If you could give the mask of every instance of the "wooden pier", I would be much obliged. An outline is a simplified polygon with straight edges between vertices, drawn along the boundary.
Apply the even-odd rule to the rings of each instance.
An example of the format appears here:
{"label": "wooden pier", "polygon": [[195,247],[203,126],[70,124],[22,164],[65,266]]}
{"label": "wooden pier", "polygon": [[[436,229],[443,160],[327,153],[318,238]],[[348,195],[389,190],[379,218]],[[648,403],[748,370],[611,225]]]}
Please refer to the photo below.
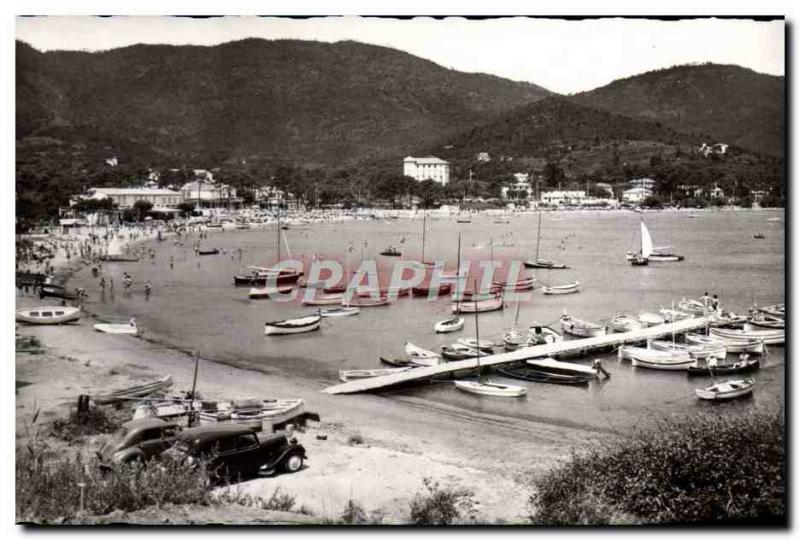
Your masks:
{"label": "wooden pier", "polygon": [[[705,327],[709,321],[709,317],[698,317],[629,332],[608,334],[589,338],[566,340],[554,343],[523,348],[509,352],[480,357],[480,366],[493,366],[553,355],[573,353],[586,353],[605,348],[611,348],[628,343],[634,343],[673,334],[683,333]],[[322,391],[329,394],[345,394],[377,390],[393,386],[427,380],[445,374],[476,369],[477,359],[471,358],[465,360],[444,362],[435,366],[414,368],[408,371],[377,377],[356,380],[328,387]]]}

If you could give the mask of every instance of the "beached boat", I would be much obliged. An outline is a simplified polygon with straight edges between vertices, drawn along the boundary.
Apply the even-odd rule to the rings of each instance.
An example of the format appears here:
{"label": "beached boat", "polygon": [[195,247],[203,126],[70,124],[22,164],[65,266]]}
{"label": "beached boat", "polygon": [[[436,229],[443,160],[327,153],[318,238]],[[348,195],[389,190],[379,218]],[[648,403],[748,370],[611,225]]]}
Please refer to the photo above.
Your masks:
{"label": "beached boat", "polygon": [[507,377],[530,382],[567,385],[588,385],[590,378],[588,375],[571,375],[555,373],[551,373],[527,367],[508,367],[500,366],[495,368],[498,373]]}
{"label": "beached boat", "polygon": [[477,357],[480,353],[477,348],[470,347],[461,343],[452,343],[454,344],[441,346],[441,356],[448,360],[462,360]]}
{"label": "beached boat", "polygon": [[280,285],[276,286],[256,287],[250,289],[248,295],[250,299],[261,299],[274,297],[282,294],[286,294],[290,292],[294,289],[294,285]]}
{"label": "beached boat", "polygon": [[319,295],[315,297],[311,298],[304,298],[301,303],[305,305],[316,306],[341,305],[344,297],[344,295],[340,293],[341,294],[329,294]]}
{"label": "beached boat", "polygon": [[754,388],[755,382],[754,378],[748,378],[744,379],[738,379],[719,382],[704,388],[694,389],[698,398],[706,400],[729,400],[745,396],[751,394]]}
{"label": "beached boat", "polygon": [[321,309],[319,314],[323,317],[343,317],[357,315],[360,313],[360,308],[351,306],[351,307],[342,306],[342,307],[331,308]]}
{"label": "beached boat", "polygon": [[197,254],[200,255],[215,255],[220,253],[220,250],[217,248],[209,248],[205,249],[198,249]]}
{"label": "beached boat", "polygon": [[252,429],[262,431],[266,425],[272,432],[273,426],[280,425],[304,413],[305,409],[305,401],[301,399],[281,399],[259,400],[250,398],[217,403],[207,402],[202,403],[203,410],[199,411],[198,416],[200,424],[211,424],[219,422],[239,424],[245,425]]}
{"label": "beached boat", "polygon": [[542,358],[540,359],[531,359],[525,361],[525,366],[545,373],[549,373],[576,376],[595,378],[597,377],[597,371],[593,368],[589,366],[569,362],[565,362],[549,358]]}
{"label": "beached boat", "polygon": [[417,346],[410,342],[405,342],[405,352],[411,362],[418,365],[427,366],[438,365],[442,357],[440,355],[434,352]]}
{"label": "beached boat", "polygon": [[627,314],[621,313],[615,315],[611,318],[610,325],[613,330],[617,332],[629,332],[641,329],[643,328],[643,324],[635,316]]}
{"label": "beached boat", "polygon": [[759,339],[728,339],[717,336],[708,336],[701,334],[696,334],[690,333],[686,335],[686,342],[690,344],[700,344],[719,343],[724,344],[729,353],[736,353],[747,352],[759,354],[763,354],[765,350],[765,346],[763,341]]}
{"label": "beached boat", "polygon": [[563,331],[568,334],[581,337],[592,337],[606,334],[606,328],[600,325],[572,317],[565,313],[560,319],[560,323]]}
{"label": "beached boat", "polygon": [[633,366],[657,370],[684,371],[690,366],[696,362],[687,351],[664,351],[640,347],[624,347],[625,353],[631,360]]}
{"label": "beached boat", "polygon": [[154,393],[171,387],[173,383],[171,374],[160,379],[146,383],[128,387],[107,393],[91,396],[91,399],[97,404],[103,405],[114,403],[125,400],[139,398],[148,396]]}
{"label": "beached boat", "polygon": [[741,341],[758,340],[763,341],[766,345],[777,344],[783,344],[785,341],[785,330],[741,330],[721,328],[710,328],[709,331],[712,336],[724,338],[730,340],[737,340]]}
{"label": "beached boat", "polygon": [[296,334],[319,330],[321,321],[321,315],[317,314],[299,318],[268,322],[265,323],[265,335],[277,335]]}
{"label": "beached boat", "polygon": [[138,334],[138,326],[134,318],[131,318],[128,323],[102,323],[94,324],[93,328],[98,331],[103,333],[118,334],[123,334],[134,335]]}
{"label": "beached boat", "polygon": [[690,366],[688,370],[688,375],[695,376],[715,376],[736,374],[754,371],[760,369],[760,361],[756,358],[747,358],[749,359],[739,361],[732,364],[719,364],[715,366],[707,363]]}
{"label": "beached boat", "polygon": [[460,338],[456,342],[472,348],[480,348],[482,351],[490,353],[494,350],[494,345],[491,341],[485,340],[479,340],[476,338]]}
{"label": "beached boat", "polygon": [[637,258],[646,260],[649,262],[676,262],[684,260],[684,256],[671,253],[664,251],[670,247],[656,247],[653,245],[652,238],[643,220],[640,220],[640,252],[628,251],[626,255],[626,260],[632,262]]}
{"label": "beached boat", "polygon": [[653,326],[660,325],[665,323],[664,317],[658,314],[650,312],[640,312],[637,316],[638,322],[645,328]]}
{"label": "beached boat", "polygon": [[522,397],[527,393],[527,389],[522,386],[503,384],[487,381],[455,381],[454,383],[457,389],[470,393],[496,397]]}
{"label": "beached boat", "polygon": [[579,281],[575,281],[564,285],[554,286],[542,286],[542,293],[545,294],[552,295],[567,294],[579,292],[580,283]]}
{"label": "beached boat", "polygon": [[727,351],[726,346],[722,343],[704,344],[702,345],[698,344],[676,343],[671,341],[654,339],[648,341],[648,347],[655,350],[684,352],[688,353],[695,359],[701,359],[716,358],[722,360],[726,359]]}
{"label": "beached boat", "polygon": [[50,284],[45,284],[40,287],[39,292],[39,296],[42,298],[47,297],[60,298],[66,300],[77,300],[77,293],[69,291],[64,287],[60,285]]}
{"label": "beached boat", "polygon": [[16,310],[16,321],[34,325],[58,325],[80,320],[81,311],[79,307],[63,306],[40,306],[34,308],[22,309]]}
{"label": "beached boat", "polygon": [[502,296],[497,295],[492,298],[478,301],[464,301],[454,303],[451,308],[454,313],[480,313],[504,309],[504,304]]}
{"label": "beached boat", "polygon": [[338,373],[339,379],[343,382],[354,380],[389,375],[414,369],[417,366],[408,366],[408,367],[374,369],[346,370],[340,370]]}
{"label": "beached boat", "polygon": [[436,333],[448,333],[457,331],[463,329],[465,322],[464,317],[452,317],[438,322],[434,325],[434,329]]}

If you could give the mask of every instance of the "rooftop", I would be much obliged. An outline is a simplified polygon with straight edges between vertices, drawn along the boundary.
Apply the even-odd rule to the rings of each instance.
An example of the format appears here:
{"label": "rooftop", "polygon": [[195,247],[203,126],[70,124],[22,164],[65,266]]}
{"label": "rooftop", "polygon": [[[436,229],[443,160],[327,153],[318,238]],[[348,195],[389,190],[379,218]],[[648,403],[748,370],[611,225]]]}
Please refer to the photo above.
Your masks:
{"label": "rooftop", "polygon": [[107,195],[105,196],[117,195],[173,195],[177,196],[181,194],[173,190],[158,188],[125,188],[103,187],[93,187],[88,190],[96,195]]}

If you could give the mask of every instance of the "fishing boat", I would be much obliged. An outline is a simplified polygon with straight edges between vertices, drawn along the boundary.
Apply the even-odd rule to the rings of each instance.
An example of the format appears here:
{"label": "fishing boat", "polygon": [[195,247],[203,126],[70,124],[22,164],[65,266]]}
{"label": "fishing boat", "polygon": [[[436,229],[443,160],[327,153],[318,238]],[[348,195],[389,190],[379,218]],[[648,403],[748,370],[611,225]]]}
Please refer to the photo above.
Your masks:
{"label": "fishing boat", "polygon": [[611,319],[610,325],[613,330],[617,332],[629,332],[639,330],[644,327],[637,317],[623,313],[614,315]]}
{"label": "fishing boat", "polygon": [[525,366],[539,371],[545,373],[568,375],[593,378],[597,377],[597,371],[592,367],[570,362],[565,362],[549,358],[544,358],[540,359],[531,359],[525,361]]}
{"label": "fishing boat", "polygon": [[494,222],[496,224],[510,224],[511,222],[512,221],[508,218],[498,218],[500,219],[495,219]]}
{"label": "fishing boat", "polygon": [[407,359],[387,358],[383,357],[379,357],[380,361],[386,364],[397,366],[407,366],[412,363]]}
{"label": "fishing boat", "polygon": [[505,384],[500,384],[495,382],[485,381],[455,381],[454,383],[457,389],[470,393],[496,397],[522,397],[527,393],[527,389],[521,386]]}
{"label": "fishing boat", "polygon": [[319,314],[323,317],[343,317],[357,315],[360,313],[360,308],[352,306],[350,307],[343,306],[341,307],[321,309]]}
{"label": "fishing boat", "polygon": [[574,293],[579,292],[580,283],[579,281],[575,281],[564,285],[552,286],[542,286],[542,293],[550,295],[557,295]]}
{"label": "fishing boat", "polygon": [[477,349],[461,343],[453,343],[453,344],[441,346],[441,356],[446,359],[454,361],[477,357],[481,352]]}
{"label": "fishing boat", "polygon": [[442,296],[451,293],[453,285],[449,282],[440,283],[436,288],[430,286],[430,280],[428,283],[413,287],[411,290],[412,296],[417,297],[430,296],[432,292],[434,296]]}
{"label": "fishing boat", "polygon": [[689,354],[695,359],[701,359],[716,358],[722,360],[726,359],[727,351],[727,347],[722,343],[698,344],[676,343],[672,341],[662,340],[648,340],[648,347],[654,350],[665,351],[685,352]]}
{"label": "fishing boat", "polygon": [[200,255],[215,255],[220,253],[219,249],[217,248],[209,248],[205,249],[198,249],[197,254]]}
{"label": "fishing boat", "polygon": [[415,345],[410,342],[405,342],[405,352],[411,362],[412,363],[423,366],[430,366],[437,365],[441,359],[440,355],[432,351],[424,349]]}
{"label": "fishing boat", "polygon": [[730,340],[738,340],[742,341],[755,340],[759,340],[769,345],[774,344],[783,344],[785,340],[785,330],[742,330],[718,328],[709,328],[710,335],[717,337],[721,337]]}
{"label": "fishing boat", "polygon": [[641,312],[636,316],[639,323],[645,328],[663,324],[665,323],[665,319],[660,315],[655,313],[649,312]]}
{"label": "fishing boat", "polygon": [[751,317],[747,319],[744,325],[744,330],[749,331],[756,331],[766,329],[785,329],[785,320],[782,318],[771,316],[757,311],[752,313]]}
{"label": "fishing boat", "polygon": [[555,330],[548,326],[534,323],[529,326],[528,331],[532,341],[531,345],[540,345],[562,341],[564,337]]}
{"label": "fishing boat", "polygon": [[457,331],[463,329],[465,322],[464,317],[452,317],[435,323],[434,327],[435,333],[448,333]]}
{"label": "fishing boat", "polygon": [[717,336],[709,336],[690,333],[686,335],[686,342],[692,344],[697,344],[720,343],[724,345],[729,353],[736,353],[747,352],[759,354],[763,354],[765,350],[765,346],[763,340],[759,339],[728,339]]}
{"label": "fishing boat", "polygon": [[148,396],[154,393],[171,387],[173,383],[171,375],[168,375],[160,379],[146,383],[128,387],[107,393],[91,396],[92,401],[100,405],[115,403],[120,401]]}
{"label": "fishing boat", "polygon": [[748,395],[752,393],[754,388],[755,382],[754,378],[748,378],[744,379],[736,379],[719,382],[704,388],[695,389],[696,396],[701,399],[714,401],[734,399]]}
{"label": "fishing boat", "polygon": [[390,304],[391,302],[388,296],[384,295],[385,296],[374,297],[370,297],[364,298],[360,297],[355,302],[351,301],[347,304],[350,306],[364,308],[386,306]]}
{"label": "fishing boat", "polygon": [[16,321],[32,325],[58,325],[72,322],[80,319],[81,311],[79,307],[63,306],[40,306],[34,308],[22,309],[16,310]]}
{"label": "fishing boat", "polygon": [[344,294],[327,294],[323,295],[319,295],[315,297],[311,298],[304,298],[301,303],[305,305],[316,306],[341,305],[344,298]]}
{"label": "fishing boat", "polygon": [[703,365],[693,365],[688,368],[688,375],[693,376],[713,376],[728,375],[755,371],[760,368],[760,362],[758,358],[750,358],[730,364],[708,365],[707,363]]}
{"label": "fishing boat", "polygon": [[712,311],[710,303],[708,301],[704,301],[693,299],[682,298],[678,303],[678,306],[682,311],[687,312],[695,316],[702,316]]}
{"label": "fishing boat", "polygon": [[272,431],[272,426],[280,425],[302,414],[305,410],[305,401],[301,399],[277,399],[261,400],[253,398],[247,398],[231,401],[213,402],[203,401],[198,416],[200,425],[212,424],[220,422],[246,425],[252,429],[261,431],[267,424]]}
{"label": "fishing boat", "polygon": [[395,257],[399,257],[403,254],[401,252],[392,246],[390,246],[384,250],[380,252],[380,255],[384,256]]}
{"label": "fishing boat", "polygon": [[644,223],[643,218],[640,222],[641,243],[639,252],[628,251],[625,259],[631,262],[637,257],[653,262],[676,262],[684,260],[684,256],[666,252],[671,246],[657,247],[654,246],[649,231]]}
{"label": "fishing boat", "polygon": [[494,348],[494,343],[488,340],[479,340],[476,338],[459,338],[456,342],[468,347],[475,348],[480,348],[484,352],[491,353]]}
{"label": "fishing boat", "polygon": [[493,285],[500,288],[505,289],[511,289],[512,291],[519,292],[527,290],[530,290],[534,288],[535,280],[533,277],[526,277],[518,279],[515,283],[510,284],[506,281],[493,281]]}
{"label": "fishing boat", "polygon": [[134,318],[131,318],[128,323],[102,323],[94,324],[93,328],[98,331],[103,333],[118,334],[123,334],[134,335],[138,334],[138,326]]}
{"label": "fishing boat", "polygon": [[542,257],[539,256],[539,250],[541,234],[541,219],[542,215],[540,210],[539,214],[537,230],[537,240],[535,256],[534,260],[526,260],[522,262],[526,268],[537,268],[553,270],[556,269],[567,269],[566,264]]}
{"label": "fishing boat", "polygon": [[651,369],[677,371],[684,371],[696,362],[687,351],[663,351],[640,347],[625,347],[626,353],[630,358],[633,366]]}
{"label": "fishing boat", "polygon": [[68,291],[65,287],[53,284],[45,284],[40,287],[39,291],[39,295],[41,298],[48,297],[60,298],[66,300],[76,300],[78,295],[74,292]]}
{"label": "fishing boat", "polygon": [[408,366],[408,367],[374,369],[346,370],[341,370],[338,372],[339,378],[342,382],[346,382],[354,380],[389,375],[404,372],[414,368],[417,366]]}
{"label": "fishing boat", "polygon": [[764,239],[765,237],[766,236],[762,233],[757,233],[753,235],[754,240],[755,239]]}
{"label": "fishing boat", "polygon": [[269,298],[288,293],[294,289],[294,285],[277,285],[279,286],[256,287],[249,289],[248,295],[250,299],[258,299]]}
{"label": "fishing boat", "polygon": [[496,295],[495,297],[485,300],[477,300],[470,302],[457,302],[452,305],[452,309],[453,313],[479,313],[500,310],[504,308],[504,303],[501,295]]}
{"label": "fishing boat", "polygon": [[282,320],[278,321],[266,322],[264,331],[266,335],[279,335],[296,334],[319,330],[321,321],[322,315],[316,314],[299,318]]}
{"label": "fishing boat", "polygon": [[234,275],[234,285],[266,285],[269,279],[273,284],[278,285],[299,284],[299,279],[303,276],[303,272],[299,272],[288,268],[284,268],[278,271],[274,269],[254,266],[250,266],[251,274],[240,274]]}
{"label": "fishing boat", "polygon": [[675,322],[693,317],[693,314],[673,309],[660,307],[659,314],[663,317],[666,322]]}
{"label": "fishing boat", "polygon": [[560,319],[560,323],[563,331],[568,334],[581,337],[592,337],[606,334],[606,328],[600,325],[572,317],[565,313]]}
{"label": "fishing boat", "polygon": [[740,315],[730,312],[720,310],[716,312],[713,312],[708,315],[709,319],[709,326],[714,327],[741,328],[746,323],[748,318],[746,316]]}
{"label": "fishing boat", "polygon": [[590,379],[590,375],[571,375],[555,373],[550,373],[527,367],[509,367],[499,366],[494,369],[499,373],[507,377],[530,382],[534,382],[567,385],[588,385]]}
{"label": "fishing boat", "polygon": [[756,308],[761,312],[775,317],[785,318],[785,304],[782,303],[760,308]]}

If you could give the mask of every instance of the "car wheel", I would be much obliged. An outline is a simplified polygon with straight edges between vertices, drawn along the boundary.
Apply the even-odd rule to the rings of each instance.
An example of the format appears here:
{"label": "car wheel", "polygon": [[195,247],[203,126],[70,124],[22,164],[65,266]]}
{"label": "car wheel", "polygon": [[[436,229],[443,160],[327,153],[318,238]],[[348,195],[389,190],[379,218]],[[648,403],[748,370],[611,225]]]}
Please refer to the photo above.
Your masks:
{"label": "car wheel", "polygon": [[304,459],[302,455],[298,453],[292,453],[282,462],[282,467],[285,472],[293,473],[298,471],[302,468]]}

